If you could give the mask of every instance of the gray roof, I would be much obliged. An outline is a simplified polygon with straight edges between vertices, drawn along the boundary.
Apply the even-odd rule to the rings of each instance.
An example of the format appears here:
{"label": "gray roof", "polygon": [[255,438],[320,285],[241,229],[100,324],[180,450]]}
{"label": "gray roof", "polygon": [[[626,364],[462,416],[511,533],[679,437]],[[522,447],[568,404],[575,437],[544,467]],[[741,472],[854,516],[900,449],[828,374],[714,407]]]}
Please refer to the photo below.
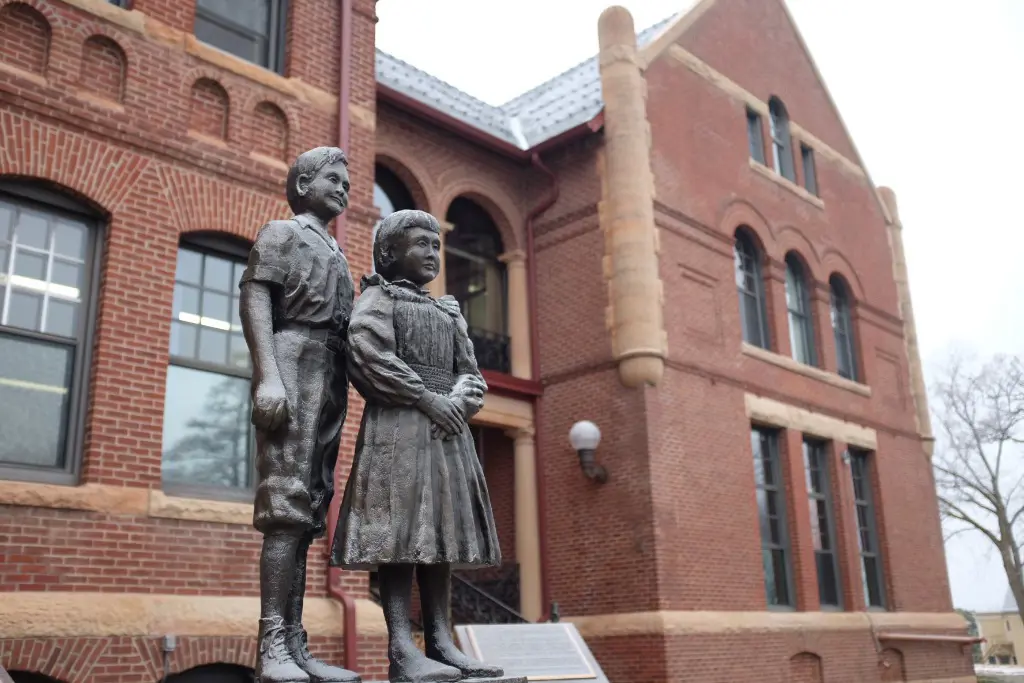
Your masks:
{"label": "gray roof", "polygon": [[[376,53],[377,82],[522,150],[526,150],[594,118],[603,108],[603,103],[597,57],[592,57],[529,91],[500,106],[490,105],[421,70],[378,49]],[[654,39],[674,17],[670,17],[638,34],[638,45],[642,47]]]}

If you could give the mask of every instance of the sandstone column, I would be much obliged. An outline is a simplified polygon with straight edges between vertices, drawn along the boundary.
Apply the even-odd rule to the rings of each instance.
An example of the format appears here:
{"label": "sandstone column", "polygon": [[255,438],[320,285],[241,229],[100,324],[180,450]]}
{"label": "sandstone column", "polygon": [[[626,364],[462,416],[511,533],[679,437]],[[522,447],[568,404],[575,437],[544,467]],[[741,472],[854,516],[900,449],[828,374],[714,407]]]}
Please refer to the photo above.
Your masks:
{"label": "sandstone column", "polygon": [[507,274],[507,328],[510,338],[511,374],[516,377],[529,379],[532,375],[531,335],[528,296],[528,286],[526,268],[526,253],[521,250],[514,250],[501,255],[500,260],[506,264]]}
{"label": "sandstone column", "polygon": [[931,426],[927,394],[923,374],[912,302],[902,236],[902,227],[895,194],[889,187],[879,187],[878,194],[890,214],[889,230],[888,234],[893,258],[893,271],[903,325],[903,330],[910,377],[910,389],[916,412],[916,418],[924,452],[930,460],[934,449],[934,438]]}
{"label": "sandstone column", "polygon": [[543,614],[542,600],[538,500],[536,481],[536,454],[533,428],[508,431],[509,436],[514,439],[514,476],[516,559],[519,567],[520,599],[520,613],[531,622],[538,620]]}
{"label": "sandstone column", "polygon": [[435,298],[439,298],[446,294],[446,273],[445,260],[446,262],[445,249],[446,235],[454,229],[454,225],[439,219],[441,247],[440,252],[440,265],[438,275],[427,287],[431,295]]}
{"label": "sandstone column", "polygon": [[604,144],[598,163],[603,188],[598,217],[606,238],[604,271],[609,290],[607,321],[612,337],[613,353],[619,368],[620,381],[629,388],[658,384],[663,374],[667,343],[663,323],[663,291],[659,275],[658,242],[653,213],[654,186],[650,163],[650,130],[646,115],[646,85],[639,64],[633,19],[626,9],[614,5],[604,11],[599,20],[599,65],[605,109]]}

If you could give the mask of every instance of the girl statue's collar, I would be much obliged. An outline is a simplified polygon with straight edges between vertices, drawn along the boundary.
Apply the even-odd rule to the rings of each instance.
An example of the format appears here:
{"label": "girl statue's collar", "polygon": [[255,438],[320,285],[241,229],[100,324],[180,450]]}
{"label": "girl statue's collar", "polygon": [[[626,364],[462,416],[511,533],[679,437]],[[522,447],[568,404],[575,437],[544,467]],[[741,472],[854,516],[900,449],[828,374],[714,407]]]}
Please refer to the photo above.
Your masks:
{"label": "girl statue's collar", "polygon": [[368,275],[364,275],[361,280],[361,291],[365,291],[369,287],[373,286],[388,287],[399,287],[403,289],[410,290],[418,294],[429,297],[429,290],[425,289],[406,279],[399,279],[391,281],[386,280],[379,273],[375,273]]}

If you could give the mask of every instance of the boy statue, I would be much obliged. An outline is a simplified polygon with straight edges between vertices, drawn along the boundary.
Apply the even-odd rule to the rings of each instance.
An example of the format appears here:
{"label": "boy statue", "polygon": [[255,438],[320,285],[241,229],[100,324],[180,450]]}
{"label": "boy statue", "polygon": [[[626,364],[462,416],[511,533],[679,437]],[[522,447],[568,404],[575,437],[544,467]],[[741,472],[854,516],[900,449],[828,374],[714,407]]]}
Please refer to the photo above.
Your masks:
{"label": "boy statue", "polygon": [[347,406],[346,335],[354,299],[354,288],[347,260],[328,230],[328,224],[348,207],[349,186],[348,161],[342,149],[320,146],[300,155],[288,172],[286,193],[294,218],[267,222],[260,230],[240,282],[240,318],[252,361],[252,422],[256,429],[258,486],[256,491],[253,526],[264,535],[260,564],[261,608],[256,676],[259,683],[354,683],[360,681],[358,674],[321,662],[310,655],[302,622],[307,555],[311,542],[325,532],[325,519],[334,491],[334,471]]}

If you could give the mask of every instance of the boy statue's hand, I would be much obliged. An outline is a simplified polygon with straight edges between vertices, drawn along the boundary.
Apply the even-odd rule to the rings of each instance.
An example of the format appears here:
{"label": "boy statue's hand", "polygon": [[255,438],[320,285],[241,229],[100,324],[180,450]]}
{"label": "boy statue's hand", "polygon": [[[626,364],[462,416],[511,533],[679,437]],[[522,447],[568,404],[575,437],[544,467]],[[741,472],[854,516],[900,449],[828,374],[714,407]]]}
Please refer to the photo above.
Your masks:
{"label": "boy statue's hand", "polygon": [[264,380],[259,383],[255,393],[252,413],[253,423],[256,428],[268,431],[276,431],[288,418],[288,407],[286,395],[283,383],[279,380]]}
{"label": "boy statue's hand", "polygon": [[420,410],[429,418],[434,425],[448,436],[452,436],[461,432],[465,425],[465,419],[459,408],[447,397],[428,391],[423,394],[417,405]]}

